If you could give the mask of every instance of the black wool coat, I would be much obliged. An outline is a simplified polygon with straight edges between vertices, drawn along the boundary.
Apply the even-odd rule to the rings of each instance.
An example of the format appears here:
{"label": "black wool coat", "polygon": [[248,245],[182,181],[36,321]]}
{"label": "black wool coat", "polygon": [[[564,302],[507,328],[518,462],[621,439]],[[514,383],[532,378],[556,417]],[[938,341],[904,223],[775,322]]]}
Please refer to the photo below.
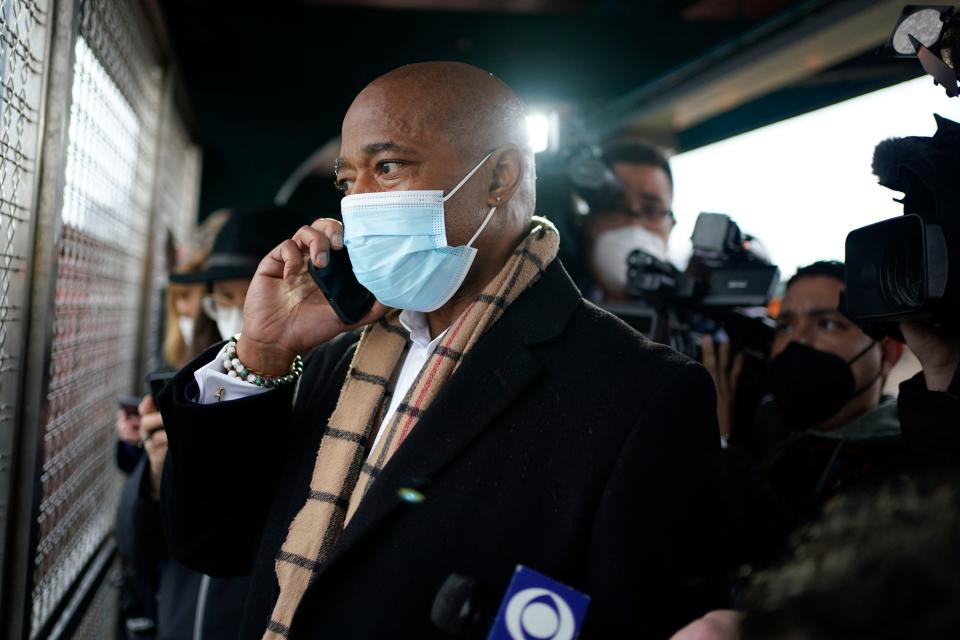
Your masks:
{"label": "black wool coat", "polygon": [[145,614],[156,623],[156,640],[178,640],[199,638],[203,640],[236,640],[240,629],[240,620],[250,581],[245,577],[205,577],[170,558],[161,528],[160,505],[149,494],[149,459],[143,454],[124,485],[119,504],[114,534],[120,554],[127,563],[127,575]]}
{"label": "black wool coat", "polygon": [[[616,318],[584,301],[558,260],[553,263],[476,344],[374,484],[307,591],[290,627],[291,638],[443,638],[429,618],[436,592],[451,572],[469,575],[500,596],[520,563],[591,596],[582,638],[664,638],[704,612],[725,605],[725,575],[731,515],[719,445],[714,386],[704,368],[667,348],[651,343]],[[306,500],[318,445],[346,375],[359,335],[346,333],[315,350],[308,358],[295,404],[289,387],[243,399],[208,405],[194,404],[193,371],[212,360],[220,346],[210,349],[178,374],[158,398],[170,443],[162,487],[164,526],[172,555],[197,571],[217,576],[252,575],[241,638],[261,638],[278,592],[273,562],[293,518]],[[397,494],[404,488],[417,489],[426,499],[408,503]]]}

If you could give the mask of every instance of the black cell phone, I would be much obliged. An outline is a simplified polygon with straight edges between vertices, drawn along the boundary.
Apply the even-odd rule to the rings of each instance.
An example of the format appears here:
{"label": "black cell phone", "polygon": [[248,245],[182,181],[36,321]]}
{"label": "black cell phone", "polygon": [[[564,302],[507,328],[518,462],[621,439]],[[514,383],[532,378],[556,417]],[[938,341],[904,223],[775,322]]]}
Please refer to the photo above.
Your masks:
{"label": "black cell phone", "polygon": [[347,250],[331,250],[329,263],[323,268],[316,267],[311,259],[308,264],[309,272],[339,318],[346,324],[354,324],[360,321],[369,311],[375,301],[373,294],[361,285],[354,274]]}
{"label": "black cell phone", "polygon": [[175,375],[175,371],[162,371],[148,374],[146,377],[146,382],[150,392],[155,399],[163,388]]}
{"label": "black cell phone", "polygon": [[141,398],[137,396],[129,395],[122,395],[117,398],[119,407],[124,411],[127,416],[134,416],[139,415],[138,408]]}

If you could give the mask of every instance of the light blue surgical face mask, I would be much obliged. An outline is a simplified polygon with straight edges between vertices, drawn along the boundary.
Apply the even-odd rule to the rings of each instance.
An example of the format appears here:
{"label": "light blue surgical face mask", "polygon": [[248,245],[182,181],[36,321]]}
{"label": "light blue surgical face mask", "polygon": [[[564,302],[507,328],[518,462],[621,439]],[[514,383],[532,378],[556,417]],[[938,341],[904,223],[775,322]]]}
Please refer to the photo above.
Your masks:
{"label": "light blue surgical face mask", "polygon": [[401,309],[425,312],[433,311],[444,305],[459,289],[475,258],[477,251],[472,245],[488,223],[496,209],[492,208],[474,235],[466,245],[451,248],[447,242],[443,204],[458,191],[490,157],[492,152],[480,162],[445,196],[438,190],[387,191],[350,195],[342,198],[341,205],[344,228],[344,240],[358,281],[386,306]]}

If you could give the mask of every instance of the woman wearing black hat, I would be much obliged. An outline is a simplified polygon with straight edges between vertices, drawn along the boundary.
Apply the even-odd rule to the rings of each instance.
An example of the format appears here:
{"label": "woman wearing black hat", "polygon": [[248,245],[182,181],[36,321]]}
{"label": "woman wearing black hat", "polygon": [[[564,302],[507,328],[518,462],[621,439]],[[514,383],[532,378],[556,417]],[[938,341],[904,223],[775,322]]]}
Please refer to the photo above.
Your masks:
{"label": "woman wearing black hat", "polygon": [[[209,640],[237,637],[248,581],[246,577],[214,578],[192,571],[169,557],[160,521],[159,503],[160,480],[168,444],[162,421],[151,396],[147,395],[140,406],[140,430],[143,448],[146,452],[126,483],[118,510],[116,537],[121,552],[133,565],[141,584],[147,584],[144,607],[155,615],[157,639],[189,638]],[[203,313],[215,322],[222,338],[239,333],[246,290],[260,261],[270,250],[313,219],[287,208],[271,207],[233,213],[216,236],[210,255],[202,269],[170,275],[172,285],[202,284],[208,288],[202,302]],[[217,452],[211,451],[210,462],[216,464]],[[196,344],[200,349],[208,345]]]}

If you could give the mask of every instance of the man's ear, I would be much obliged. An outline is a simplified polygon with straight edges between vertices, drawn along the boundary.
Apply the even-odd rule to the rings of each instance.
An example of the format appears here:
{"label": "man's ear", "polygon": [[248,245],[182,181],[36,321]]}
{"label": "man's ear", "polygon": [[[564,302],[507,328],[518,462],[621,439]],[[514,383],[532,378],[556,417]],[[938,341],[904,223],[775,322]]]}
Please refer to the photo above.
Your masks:
{"label": "man's ear", "polygon": [[881,373],[882,377],[886,377],[898,362],[904,353],[905,345],[902,343],[889,337],[883,337],[879,344],[881,351]]}
{"label": "man's ear", "polygon": [[494,163],[494,168],[491,176],[487,206],[494,207],[503,205],[513,196],[522,182],[525,172],[525,165],[523,155],[519,148],[514,145],[504,145],[496,150],[491,157]]}

